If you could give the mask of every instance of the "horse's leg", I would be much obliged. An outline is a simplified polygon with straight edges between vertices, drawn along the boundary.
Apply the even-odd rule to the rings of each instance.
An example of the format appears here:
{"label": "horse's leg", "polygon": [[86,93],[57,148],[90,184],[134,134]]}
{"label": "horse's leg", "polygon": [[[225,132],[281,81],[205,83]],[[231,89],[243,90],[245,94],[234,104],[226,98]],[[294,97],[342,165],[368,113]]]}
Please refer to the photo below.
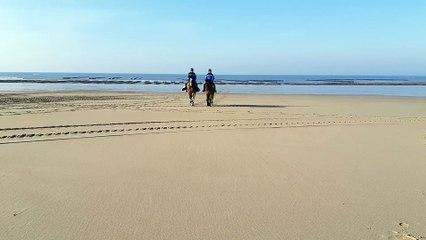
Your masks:
{"label": "horse's leg", "polygon": [[213,105],[214,93],[214,88],[209,94],[209,106],[211,107]]}
{"label": "horse's leg", "polygon": [[212,98],[211,91],[209,91],[207,96],[207,100],[208,106],[210,106],[211,108],[212,104]]}
{"label": "horse's leg", "polygon": [[190,105],[193,106],[194,106],[194,93],[191,91],[189,96],[190,100]]}

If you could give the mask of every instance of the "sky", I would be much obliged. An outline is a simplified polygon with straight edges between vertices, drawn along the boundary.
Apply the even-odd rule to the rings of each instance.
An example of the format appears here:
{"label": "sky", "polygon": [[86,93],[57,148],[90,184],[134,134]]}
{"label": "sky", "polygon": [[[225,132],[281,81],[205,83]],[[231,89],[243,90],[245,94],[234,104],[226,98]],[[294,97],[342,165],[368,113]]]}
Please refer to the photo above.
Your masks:
{"label": "sky", "polygon": [[244,74],[301,75],[305,74],[344,75],[426,75],[426,0],[268,0],[261,1],[239,0],[206,0],[202,1],[188,0],[120,0],[0,0],[0,72],[81,72],[124,73],[186,73],[191,66],[201,73],[211,67],[215,73],[230,74]]}

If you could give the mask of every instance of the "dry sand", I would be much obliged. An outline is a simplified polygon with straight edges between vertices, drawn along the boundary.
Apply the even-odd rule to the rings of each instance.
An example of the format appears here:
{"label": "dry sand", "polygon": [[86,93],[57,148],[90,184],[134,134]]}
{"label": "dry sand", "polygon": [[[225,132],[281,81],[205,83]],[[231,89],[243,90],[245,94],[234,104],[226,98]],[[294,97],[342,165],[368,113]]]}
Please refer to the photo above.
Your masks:
{"label": "dry sand", "polygon": [[40,94],[0,94],[0,239],[241,239],[426,239],[426,98],[335,96],[306,96],[218,95],[212,108],[204,107],[204,96],[198,96],[196,107],[190,107],[185,94],[69,93],[44,93]]}

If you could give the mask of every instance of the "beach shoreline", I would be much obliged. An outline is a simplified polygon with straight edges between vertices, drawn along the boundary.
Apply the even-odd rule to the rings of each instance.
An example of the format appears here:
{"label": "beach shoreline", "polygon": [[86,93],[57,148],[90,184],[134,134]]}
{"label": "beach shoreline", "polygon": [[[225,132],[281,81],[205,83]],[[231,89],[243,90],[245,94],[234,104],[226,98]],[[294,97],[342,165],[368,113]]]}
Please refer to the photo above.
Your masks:
{"label": "beach shoreline", "polygon": [[301,95],[217,94],[212,108],[206,107],[204,94],[198,94],[195,107],[190,107],[186,93],[82,92],[0,93],[0,234],[0,239],[282,239],[403,239],[409,237],[419,238],[426,235],[425,201],[426,183],[424,157],[426,153],[426,97]]}
{"label": "beach shoreline", "polygon": [[[297,94],[328,95],[375,95],[398,96],[421,96],[426,97],[426,76],[413,76],[347,75],[235,75],[217,74],[215,81],[218,87],[218,91],[222,93],[275,94],[284,94],[293,95]],[[154,74],[132,73],[66,73],[42,72],[38,73],[24,72],[0,72],[0,92],[15,92],[74,91],[92,91],[149,92],[178,93],[187,80],[187,76],[183,74]],[[203,78],[201,74],[199,84],[203,84]]]}

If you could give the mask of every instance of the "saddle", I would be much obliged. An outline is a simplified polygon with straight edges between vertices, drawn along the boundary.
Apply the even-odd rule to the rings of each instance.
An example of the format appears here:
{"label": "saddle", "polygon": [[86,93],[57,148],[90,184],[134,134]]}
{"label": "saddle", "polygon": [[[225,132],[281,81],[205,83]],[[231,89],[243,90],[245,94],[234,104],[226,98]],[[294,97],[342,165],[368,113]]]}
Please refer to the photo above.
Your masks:
{"label": "saddle", "polygon": [[191,85],[197,93],[198,92],[200,91],[200,90],[196,81],[191,79],[191,80],[188,81],[187,86],[188,87],[189,87],[189,83],[191,83]]}
{"label": "saddle", "polygon": [[215,92],[216,92],[216,88],[214,83],[211,81],[206,81],[204,87],[204,91],[209,89]]}

